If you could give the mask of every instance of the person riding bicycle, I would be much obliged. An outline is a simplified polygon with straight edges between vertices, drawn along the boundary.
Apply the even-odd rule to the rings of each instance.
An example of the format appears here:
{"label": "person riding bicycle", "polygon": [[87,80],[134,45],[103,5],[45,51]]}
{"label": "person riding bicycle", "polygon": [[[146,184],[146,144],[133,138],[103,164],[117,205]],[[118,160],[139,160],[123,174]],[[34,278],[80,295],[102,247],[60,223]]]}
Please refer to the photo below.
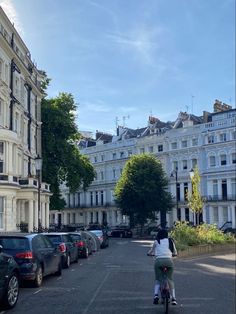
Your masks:
{"label": "person riding bicycle", "polygon": [[175,289],[173,279],[173,273],[174,267],[172,259],[173,256],[177,256],[177,251],[173,239],[168,237],[168,231],[164,229],[160,229],[157,234],[156,238],[151,249],[148,251],[148,255],[155,255],[155,262],[154,266],[155,274],[155,280],[156,278],[154,289],[154,299],[153,304],[158,304],[159,300],[159,295],[158,295],[160,287],[160,283],[162,279],[162,267],[164,266],[168,267],[167,276],[170,286],[172,299],[172,305],[177,305],[175,294]]}

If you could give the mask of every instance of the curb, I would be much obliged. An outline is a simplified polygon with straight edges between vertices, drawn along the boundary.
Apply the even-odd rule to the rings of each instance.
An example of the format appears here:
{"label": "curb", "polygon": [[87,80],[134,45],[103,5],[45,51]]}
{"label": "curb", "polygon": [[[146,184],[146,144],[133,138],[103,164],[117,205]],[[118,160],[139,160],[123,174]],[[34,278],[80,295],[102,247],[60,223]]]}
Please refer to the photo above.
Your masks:
{"label": "curb", "polygon": [[230,244],[209,244],[196,246],[190,247],[182,251],[178,251],[178,257],[188,257],[201,255],[213,253],[235,253],[235,250],[236,248],[234,243]]}

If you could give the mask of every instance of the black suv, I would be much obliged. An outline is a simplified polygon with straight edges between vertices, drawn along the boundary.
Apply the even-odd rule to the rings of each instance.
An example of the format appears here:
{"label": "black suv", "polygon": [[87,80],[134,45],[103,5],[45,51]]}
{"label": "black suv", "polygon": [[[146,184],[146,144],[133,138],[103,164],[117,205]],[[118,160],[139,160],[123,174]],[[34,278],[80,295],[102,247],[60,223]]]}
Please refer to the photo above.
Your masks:
{"label": "black suv", "polygon": [[35,287],[41,286],[43,280],[43,276],[54,274],[60,276],[62,271],[61,262],[61,254],[58,249],[54,248],[52,242],[45,236],[41,234],[26,234],[17,233],[13,234],[0,234],[0,244],[3,248],[3,252],[13,256],[20,268],[20,278],[23,280],[31,281]]}
{"label": "black suv", "polygon": [[0,303],[2,308],[4,309],[8,309],[13,308],[16,304],[18,299],[19,291],[19,268],[13,257],[9,255],[2,252],[2,246],[0,246]]}

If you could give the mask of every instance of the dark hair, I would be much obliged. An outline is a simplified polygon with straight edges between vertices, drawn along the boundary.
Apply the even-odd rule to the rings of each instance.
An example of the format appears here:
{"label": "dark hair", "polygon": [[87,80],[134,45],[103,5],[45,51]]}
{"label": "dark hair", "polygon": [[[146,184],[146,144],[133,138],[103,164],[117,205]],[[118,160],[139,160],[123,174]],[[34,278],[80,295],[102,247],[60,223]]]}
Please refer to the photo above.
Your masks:
{"label": "dark hair", "polygon": [[165,229],[160,229],[157,234],[156,239],[160,245],[160,240],[167,238],[168,238],[168,231]]}

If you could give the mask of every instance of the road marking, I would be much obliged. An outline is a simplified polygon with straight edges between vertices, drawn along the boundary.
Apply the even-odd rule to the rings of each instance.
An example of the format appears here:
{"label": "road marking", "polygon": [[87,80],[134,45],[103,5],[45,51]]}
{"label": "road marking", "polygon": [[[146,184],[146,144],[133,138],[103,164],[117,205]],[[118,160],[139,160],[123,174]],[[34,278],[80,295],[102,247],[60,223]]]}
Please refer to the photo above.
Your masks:
{"label": "road marking", "polygon": [[5,311],[1,311],[0,314],[6,313],[5,312]]}
{"label": "road marking", "polygon": [[40,292],[41,291],[43,290],[41,289],[40,289],[36,291],[32,294],[36,294]]}
{"label": "road marking", "polygon": [[62,276],[61,276],[57,278],[57,281],[62,279]]}
{"label": "road marking", "polygon": [[75,269],[71,269],[71,272],[75,271]]}
{"label": "road marking", "polygon": [[88,311],[90,307],[94,301],[101,290],[103,285],[104,285],[105,282],[108,278],[110,274],[110,272],[108,272],[101,283],[98,287],[94,294],[94,295],[85,309],[82,313],[82,314],[86,314]]}

